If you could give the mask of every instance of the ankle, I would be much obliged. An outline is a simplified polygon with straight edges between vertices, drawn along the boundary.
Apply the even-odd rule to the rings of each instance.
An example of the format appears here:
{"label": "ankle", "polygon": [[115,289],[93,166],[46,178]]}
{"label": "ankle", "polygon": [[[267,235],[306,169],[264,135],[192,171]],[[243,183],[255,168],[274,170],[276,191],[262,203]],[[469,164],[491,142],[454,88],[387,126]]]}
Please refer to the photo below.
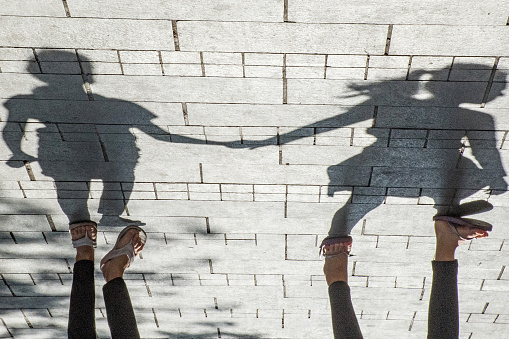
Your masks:
{"label": "ankle", "polygon": [[454,261],[455,259],[455,254],[456,248],[459,246],[453,244],[445,245],[440,245],[438,243],[436,248],[435,255],[435,260],[438,261]]}
{"label": "ankle", "polygon": [[325,259],[324,272],[327,284],[329,287],[333,283],[339,281],[348,282],[348,255],[340,255],[338,256]]}
{"label": "ankle", "polygon": [[89,246],[81,246],[77,248],[76,257],[76,261],[85,260],[95,261],[94,260],[94,249]]}
{"label": "ankle", "polygon": [[108,282],[116,278],[122,278],[125,270],[128,265],[127,257],[121,256],[106,262],[101,269],[104,279]]}
{"label": "ankle", "polygon": [[113,268],[106,268],[108,269],[103,269],[102,273],[106,283],[114,279],[123,277],[124,270],[123,269]]}

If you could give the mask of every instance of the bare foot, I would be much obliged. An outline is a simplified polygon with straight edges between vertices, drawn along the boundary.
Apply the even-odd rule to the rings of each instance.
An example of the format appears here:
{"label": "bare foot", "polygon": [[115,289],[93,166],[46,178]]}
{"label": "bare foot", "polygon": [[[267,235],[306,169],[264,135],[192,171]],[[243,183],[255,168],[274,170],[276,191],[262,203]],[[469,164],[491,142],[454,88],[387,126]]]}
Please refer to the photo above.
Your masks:
{"label": "bare foot", "polygon": [[[71,238],[74,241],[85,237],[86,236],[92,240],[97,239],[97,232],[96,228],[91,225],[85,225],[83,226],[79,226],[74,228],[70,230]],[[76,261],[83,260],[89,260],[94,261],[94,248],[86,245],[82,245],[84,246],[77,247]]]}
{"label": "bare foot", "polygon": [[488,236],[488,232],[480,229],[475,229],[464,226],[455,227],[458,233],[445,221],[439,220],[435,222],[436,246],[435,260],[440,261],[450,261],[455,260],[455,251],[458,246],[465,242],[462,238],[469,240],[477,238],[483,238]]}
{"label": "bare foot", "polygon": [[348,282],[348,254],[351,249],[351,243],[338,243],[340,244],[335,244],[323,247],[324,256],[332,256],[325,259],[324,272],[328,286],[337,281],[341,281]]}
{"label": "bare foot", "polygon": [[437,240],[446,243],[459,245],[465,242],[458,235],[458,233],[464,239],[470,240],[475,238],[479,238],[488,237],[488,232],[481,229],[476,229],[464,226],[460,226],[456,227],[457,234],[447,221],[437,220],[439,221],[435,221],[435,232]]}
{"label": "bare foot", "polygon": [[[125,270],[129,265],[129,259],[127,255],[123,255],[112,259],[106,262],[101,269],[106,282],[119,277],[122,277]],[[135,229],[131,229],[118,241],[114,247],[114,249],[118,249],[124,247],[130,242],[133,244],[135,256],[143,249],[144,245],[139,235],[139,231]]]}

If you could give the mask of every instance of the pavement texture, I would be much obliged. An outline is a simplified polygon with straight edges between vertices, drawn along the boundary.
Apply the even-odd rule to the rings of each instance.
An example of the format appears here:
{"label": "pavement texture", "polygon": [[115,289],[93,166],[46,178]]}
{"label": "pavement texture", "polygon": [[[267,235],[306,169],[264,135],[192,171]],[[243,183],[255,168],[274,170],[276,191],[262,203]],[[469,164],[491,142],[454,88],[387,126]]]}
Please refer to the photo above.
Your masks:
{"label": "pavement texture", "polygon": [[[352,234],[354,241],[349,267],[353,303],[365,338],[425,338],[431,281],[431,264],[435,243],[432,215],[464,201],[487,200],[495,207],[478,217],[495,225],[490,237],[473,241],[459,248],[460,339],[509,338],[509,328],[508,221],[506,170],[509,160],[509,92],[506,88],[509,71],[509,3],[505,1],[348,1],[271,0],[249,1],[213,0],[204,1],[0,0],[0,338],[65,338],[75,253],[68,232],[68,220],[91,219],[99,222],[97,261],[113,246],[118,233],[126,224],[141,224],[148,233],[147,246],[125,275],[142,338],[333,338],[329,302],[318,249],[326,234]],[[96,267],[96,316],[98,337],[109,338],[101,289],[103,276]]]}

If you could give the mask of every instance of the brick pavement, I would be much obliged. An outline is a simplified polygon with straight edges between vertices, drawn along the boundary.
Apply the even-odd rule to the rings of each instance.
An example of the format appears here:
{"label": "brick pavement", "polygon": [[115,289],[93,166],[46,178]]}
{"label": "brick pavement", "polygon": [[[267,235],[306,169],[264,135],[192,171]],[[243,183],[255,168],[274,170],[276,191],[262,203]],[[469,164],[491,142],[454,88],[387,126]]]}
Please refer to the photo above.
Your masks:
{"label": "brick pavement", "polygon": [[[505,207],[509,205],[504,169],[509,158],[506,140],[509,129],[506,76],[509,72],[508,31],[509,6],[504,1],[462,2],[407,1],[403,4],[380,2],[273,0],[238,2],[228,0],[176,3],[155,0],[123,2],[59,0],[37,3],[26,1],[0,1],[0,123],[3,138],[0,142],[0,243],[0,338],[65,338],[73,258],[67,229],[68,217],[90,216],[100,222],[97,258],[108,251],[127,219],[143,222],[149,235],[147,248],[126,275],[142,338],[319,338],[332,336],[326,285],[317,251],[322,238],[327,235],[333,215],[345,203],[350,211],[344,222],[355,239],[349,270],[354,304],[365,338],[420,338],[425,337],[434,244],[432,224],[433,205],[446,206],[457,201],[489,200],[496,208],[481,217],[495,224],[491,238],[474,241],[457,252],[460,263],[460,338],[505,338],[509,332],[507,297]],[[109,336],[97,269],[96,325],[100,338]]]}

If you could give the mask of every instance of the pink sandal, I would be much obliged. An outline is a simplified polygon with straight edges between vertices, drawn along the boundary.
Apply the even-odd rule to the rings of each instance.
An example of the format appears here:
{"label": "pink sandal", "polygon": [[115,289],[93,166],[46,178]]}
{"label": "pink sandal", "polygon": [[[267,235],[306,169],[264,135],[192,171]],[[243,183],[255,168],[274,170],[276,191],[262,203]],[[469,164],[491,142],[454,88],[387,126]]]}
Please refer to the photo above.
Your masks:
{"label": "pink sandal", "polygon": [[485,231],[485,232],[492,231],[493,226],[486,222],[480,220],[467,218],[461,218],[449,216],[434,216],[433,219],[435,221],[446,221],[449,225],[454,231],[460,239],[464,241],[468,241],[476,238],[477,237],[471,238],[465,238],[460,235],[456,227],[467,227],[471,229],[479,229]]}
{"label": "pink sandal", "polygon": [[322,242],[320,246],[319,255],[322,258],[328,258],[340,255],[345,255],[345,253],[348,257],[350,250],[344,250],[336,253],[330,254],[331,255],[325,253],[324,248],[330,246],[337,244],[345,244],[347,248],[352,244],[353,240],[351,236],[344,236],[340,237],[337,237],[325,238]]}

